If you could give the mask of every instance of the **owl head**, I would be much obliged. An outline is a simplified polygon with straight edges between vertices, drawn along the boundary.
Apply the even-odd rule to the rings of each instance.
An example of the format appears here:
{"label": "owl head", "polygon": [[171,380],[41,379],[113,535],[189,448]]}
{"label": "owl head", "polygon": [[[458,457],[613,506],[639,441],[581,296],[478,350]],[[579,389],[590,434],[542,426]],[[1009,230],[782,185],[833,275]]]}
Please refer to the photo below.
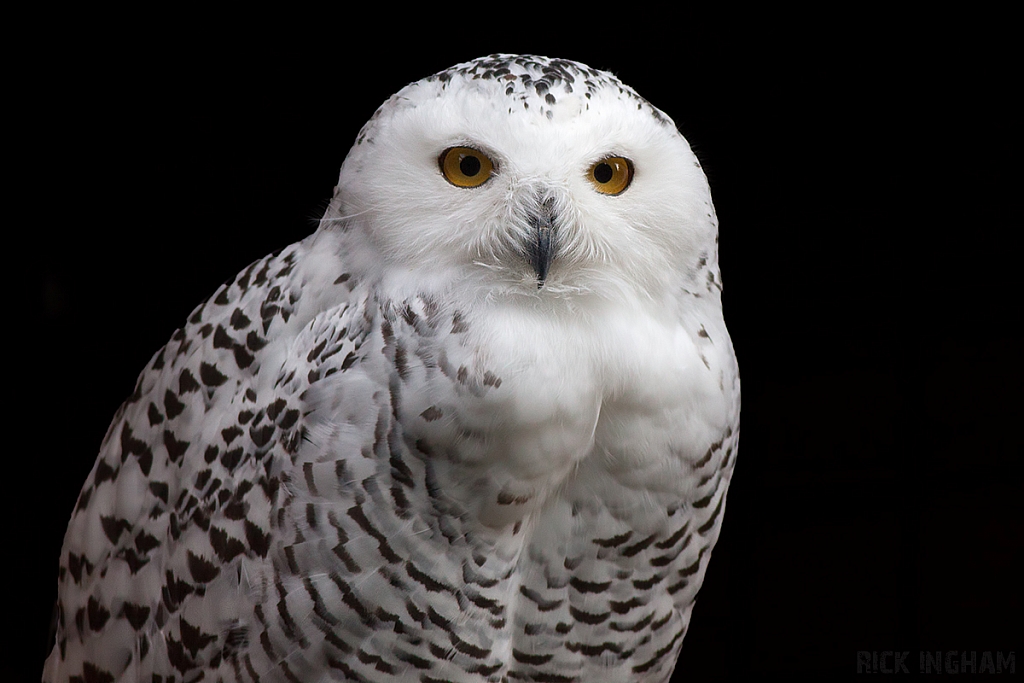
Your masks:
{"label": "owl head", "polygon": [[381,106],[363,129],[343,165],[336,195],[323,225],[350,233],[366,263],[382,267],[385,286],[460,289],[495,297],[658,296],[682,285],[704,264],[714,261],[717,223],[706,178],[694,154],[671,120],[612,75],[575,62],[534,56],[492,55],[456,66],[405,87]]}

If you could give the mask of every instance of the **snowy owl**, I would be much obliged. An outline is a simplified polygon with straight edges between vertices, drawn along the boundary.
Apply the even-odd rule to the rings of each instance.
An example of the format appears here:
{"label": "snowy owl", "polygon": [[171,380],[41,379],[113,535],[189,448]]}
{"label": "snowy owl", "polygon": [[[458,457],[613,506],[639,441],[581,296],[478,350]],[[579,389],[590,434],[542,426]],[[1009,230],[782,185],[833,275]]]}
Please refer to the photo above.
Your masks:
{"label": "snowy owl", "polygon": [[376,111],[346,157],[332,201],[314,235],[248,267],[198,308],[144,369],[132,394],[115,416],[72,514],[61,555],[56,637],[43,681],[264,681],[668,681],[720,528],[737,447],[740,395],[737,365],[722,313],[715,214],[705,174],[672,120],[610,74],[567,60],[496,54],[456,66],[403,88]]}

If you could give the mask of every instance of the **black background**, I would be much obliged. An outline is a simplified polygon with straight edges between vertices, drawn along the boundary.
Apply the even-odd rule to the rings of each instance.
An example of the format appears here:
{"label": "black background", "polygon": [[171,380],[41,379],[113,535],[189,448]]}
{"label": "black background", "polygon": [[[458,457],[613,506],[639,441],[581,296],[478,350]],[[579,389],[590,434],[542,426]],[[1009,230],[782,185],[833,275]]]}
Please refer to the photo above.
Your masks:
{"label": "black background", "polygon": [[772,673],[829,680],[856,673],[857,651],[910,651],[909,669],[917,671],[917,650],[1021,651],[1022,493],[1020,270],[1019,73],[997,17],[905,22],[814,17],[730,18],[747,30],[715,30],[685,14],[666,26],[625,27],[609,16],[600,30],[497,12],[485,24],[382,32],[398,15],[362,23],[313,18],[298,30],[156,31],[155,21],[124,34],[92,16],[85,32],[65,18],[58,40],[40,26],[35,47],[10,64],[18,174],[9,201],[20,209],[9,259],[24,291],[7,281],[8,399],[18,404],[8,440],[9,570],[6,612],[20,633],[9,642],[8,671],[38,681],[56,586],[58,556],[67,519],[111,417],[147,361],[202,299],[252,261],[313,232],[359,127],[394,90],[451,64],[492,52],[531,52],[575,59],[613,72],[674,119],[705,166],[719,214],[725,314],[741,364],[744,426],[724,527],[678,665],[679,680],[749,680]]}

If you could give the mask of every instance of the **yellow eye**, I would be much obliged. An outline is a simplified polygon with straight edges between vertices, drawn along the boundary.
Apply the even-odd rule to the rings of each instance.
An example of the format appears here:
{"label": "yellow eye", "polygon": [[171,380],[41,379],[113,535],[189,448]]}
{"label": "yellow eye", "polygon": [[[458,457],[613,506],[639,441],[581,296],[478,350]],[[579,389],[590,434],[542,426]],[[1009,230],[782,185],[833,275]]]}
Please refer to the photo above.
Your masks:
{"label": "yellow eye", "polygon": [[587,176],[598,192],[608,195],[619,195],[629,187],[633,177],[633,163],[627,159],[622,157],[609,157],[594,164],[590,169]]}
{"label": "yellow eye", "polygon": [[493,164],[489,158],[481,152],[475,149],[467,147],[453,147],[442,152],[438,159],[441,172],[448,181],[457,186],[469,188],[480,186],[490,178],[493,168]]}

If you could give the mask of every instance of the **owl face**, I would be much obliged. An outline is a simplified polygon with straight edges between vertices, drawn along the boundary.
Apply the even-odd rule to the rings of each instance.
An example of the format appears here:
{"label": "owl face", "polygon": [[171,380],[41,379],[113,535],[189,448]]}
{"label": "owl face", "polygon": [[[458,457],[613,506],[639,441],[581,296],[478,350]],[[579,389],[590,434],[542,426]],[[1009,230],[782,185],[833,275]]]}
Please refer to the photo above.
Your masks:
{"label": "owl face", "polygon": [[465,64],[411,85],[391,98],[364,128],[341,170],[339,213],[359,229],[394,276],[482,290],[490,296],[501,295],[554,297],[587,294],[653,296],[676,284],[700,258],[710,258],[717,227],[706,179],[689,147],[670,120],[608,74],[569,62],[497,56]]}

